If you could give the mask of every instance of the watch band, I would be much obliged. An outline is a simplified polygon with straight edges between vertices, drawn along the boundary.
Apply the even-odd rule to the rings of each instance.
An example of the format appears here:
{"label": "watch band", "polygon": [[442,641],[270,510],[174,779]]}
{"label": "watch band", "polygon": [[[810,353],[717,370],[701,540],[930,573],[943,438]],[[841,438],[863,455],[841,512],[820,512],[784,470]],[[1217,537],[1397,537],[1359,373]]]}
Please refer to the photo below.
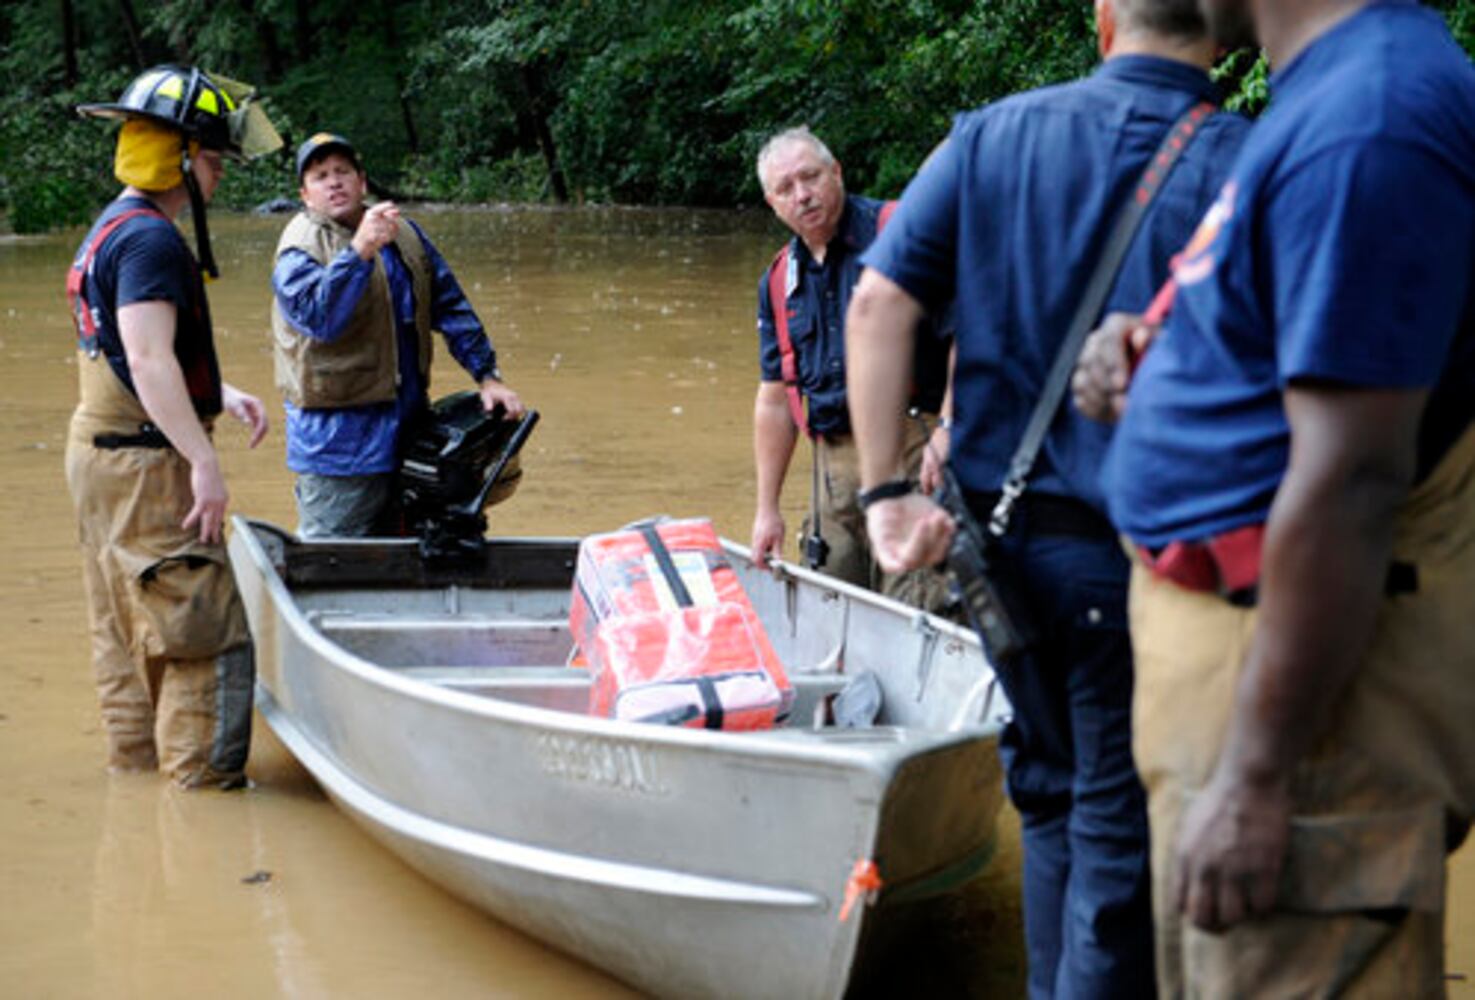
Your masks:
{"label": "watch band", "polygon": [[879,484],[871,488],[858,491],[856,499],[858,507],[863,511],[875,503],[883,500],[897,498],[914,492],[917,486],[911,479],[894,479]]}

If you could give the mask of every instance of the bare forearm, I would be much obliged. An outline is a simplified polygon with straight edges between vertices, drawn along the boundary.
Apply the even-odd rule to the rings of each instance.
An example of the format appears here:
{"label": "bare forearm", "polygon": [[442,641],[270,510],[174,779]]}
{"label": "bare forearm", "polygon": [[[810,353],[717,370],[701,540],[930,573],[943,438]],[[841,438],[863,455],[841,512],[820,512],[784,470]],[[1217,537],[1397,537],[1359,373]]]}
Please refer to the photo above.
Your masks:
{"label": "bare forearm", "polygon": [[754,450],[757,487],[756,502],[759,511],[774,513],[778,511],[784,481],[797,440],[798,432],[789,413],[782,386],[775,383],[763,383],[759,388],[754,415]]}
{"label": "bare forearm", "polygon": [[939,408],[939,415],[946,426],[951,426],[954,415],[954,403],[955,397],[954,384],[957,356],[957,346],[955,341],[949,350],[947,370],[947,381],[944,396]]}
{"label": "bare forearm", "polygon": [[173,446],[193,465],[216,462],[216,455],[213,446],[191,402],[182,372],[173,354],[132,359],[130,369],[136,392],[151,421],[166,435]]}
{"label": "bare forearm", "polygon": [[904,446],[904,420],[912,371],[916,325],[922,316],[921,306],[896,284],[874,270],[865,271],[852,299],[846,319],[847,398],[860,461],[862,485],[869,486],[905,475]]}
{"label": "bare forearm", "polygon": [[150,419],[169,439],[172,445],[193,465],[214,464],[216,460],[214,449],[193,407],[182,371],[173,350],[176,315],[175,305],[166,301],[147,301],[124,306],[118,310],[119,329],[135,390]]}
{"label": "bare forearm", "polygon": [[1413,440],[1418,410],[1389,413],[1388,422],[1405,424],[1404,431],[1385,435],[1391,440],[1351,458],[1338,458],[1339,448],[1314,435],[1293,446],[1292,463],[1271,510],[1264,547],[1259,602],[1261,613],[1236,696],[1236,708],[1220,766],[1242,780],[1259,783],[1281,780],[1320,734],[1327,715],[1358,670],[1374,630],[1391,556],[1394,515],[1412,480]]}

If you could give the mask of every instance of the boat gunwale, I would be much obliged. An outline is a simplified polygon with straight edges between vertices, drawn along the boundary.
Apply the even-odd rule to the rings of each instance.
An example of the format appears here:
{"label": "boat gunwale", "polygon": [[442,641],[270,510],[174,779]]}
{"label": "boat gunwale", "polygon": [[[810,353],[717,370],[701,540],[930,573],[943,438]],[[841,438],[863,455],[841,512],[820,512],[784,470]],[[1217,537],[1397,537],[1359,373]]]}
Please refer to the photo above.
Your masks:
{"label": "boat gunwale", "polygon": [[[998,730],[980,721],[947,729],[893,727],[888,731],[909,734],[900,739],[857,740],[853,735],[828,740],[816,730],[781,728],[772,731],[778,738],[762,732],[732,732],[656,726],[546,708],[449,689],[425,680],[402,676],[355,653],[328,638],[310,622],[255,533],[258,524],[289,539],[293,536],[265,522],[233,515],[233,543],[238,535],[262,580],[277,615],[315,656],[371,685],[401,696],[439,705],[447,710],[529,728],[585,738],[596,737],[763,758],[801,759],[846,768],[862,768],[882,774],[892,772],[901,761],[916,754],[936,752],[980,739],[996,739]],[[857,597],[873,597],[864,591],[855,591]],[[376,543],[362,540],[366,548]]]}

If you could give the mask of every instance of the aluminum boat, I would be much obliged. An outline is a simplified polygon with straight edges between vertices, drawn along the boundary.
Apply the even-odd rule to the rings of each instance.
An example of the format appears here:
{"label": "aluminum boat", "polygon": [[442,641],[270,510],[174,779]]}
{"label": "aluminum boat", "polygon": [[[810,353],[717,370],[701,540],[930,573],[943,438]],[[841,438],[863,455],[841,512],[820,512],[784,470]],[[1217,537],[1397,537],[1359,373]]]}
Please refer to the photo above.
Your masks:
{"label": "aluminum boat", "polygon": [[[415,540],[299,540],[279,527],[235,517],[229,549],[258,652],[258,706],[267,723],[334,801],[378,840],[423,874],[495,916],[655,997],[838,997],[896,956],[908,917],[924,900],[956,891],[989,862],[1002,791],[995,744],[1008,708],[974,633],[964,628],[790,564],[759,570],[741,545],[723,543],[795,687],[795,704],[785,723],[769,731],[739,733],[620,722],[588,715],[590,675],[572,662],[568,614],[577,539],[492,538],[480,553],[452,562],[423,558]],[[880,696],[855,726],[835,724],[835,699],[848,704]]]}

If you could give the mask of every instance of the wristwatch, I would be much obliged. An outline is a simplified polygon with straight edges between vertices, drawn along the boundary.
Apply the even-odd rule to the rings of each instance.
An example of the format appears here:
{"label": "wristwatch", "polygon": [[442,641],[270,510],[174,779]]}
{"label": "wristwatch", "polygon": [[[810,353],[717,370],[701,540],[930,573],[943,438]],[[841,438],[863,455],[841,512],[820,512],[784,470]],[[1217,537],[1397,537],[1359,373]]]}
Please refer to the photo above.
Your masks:
{"label": "wristwatch", "polygon": [[476,375],[474,380],[479,384],[490,378],[499,382],[503,381],[502,373],[499,367],[494,364]]}
{"label": "wristwatch", "polygon": [[883,482],[871,488],[858,491],[857,496],[857,506],[864,511],[877,502],[907,495],[915,491],[916,485],[911,479],[896,479]]}

